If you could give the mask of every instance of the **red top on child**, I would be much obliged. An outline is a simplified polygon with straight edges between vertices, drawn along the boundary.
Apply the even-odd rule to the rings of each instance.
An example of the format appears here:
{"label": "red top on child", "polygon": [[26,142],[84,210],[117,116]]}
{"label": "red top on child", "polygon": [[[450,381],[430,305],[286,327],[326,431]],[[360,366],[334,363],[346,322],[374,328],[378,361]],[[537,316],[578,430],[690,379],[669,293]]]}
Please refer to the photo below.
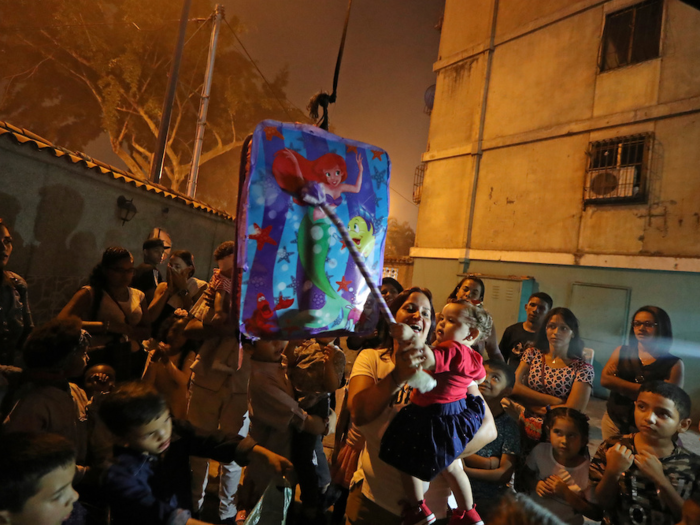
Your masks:
{"label": "red top on child", "polygon": [[485,378],[486,374],[483,364],[482,356],[467,345],[454,341],[444,341],[433,348],[436,361],[434,371],[429,372],[437,382],[437,386],[432,390],[423,394],[414,388],[411,397],[411,403],[424,407],[434,403],[443,404],[450,403],[465,398],[468,386],[475,381],[479,381]]}

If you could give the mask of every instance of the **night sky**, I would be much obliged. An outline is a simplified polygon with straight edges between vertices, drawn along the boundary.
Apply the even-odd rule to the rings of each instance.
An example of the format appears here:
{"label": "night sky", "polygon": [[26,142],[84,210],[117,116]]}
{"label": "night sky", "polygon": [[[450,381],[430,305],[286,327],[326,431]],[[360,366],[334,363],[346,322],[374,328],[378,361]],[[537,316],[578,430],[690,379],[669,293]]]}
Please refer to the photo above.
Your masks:
{"label": "night sky", "polygon": [[[435,28],[444,9],[444,0],[354,0],[340,77],[337,103],[331,106],[331,127],[335,134],[380,146],[388,151],[392,161],[391,206],[390,214],[401,221],[408,221],[415,230],[418,208],[412,201],[413,174],[426,148],[430,117],[423,112],[425,90],[436,81],[431,67],[437,56],[440,34]],[[310,97],[320,89],[331,91],[333,75],[347,4],[346,0],[224,0],[227,19],[237,16],[248,30],[240,38],[269,80],[284,65],[289,66],[290,74],[287,95],[291,102],[304,110]],[[94,157],[117,163],[107,144],[101,140],[92,146]]]}

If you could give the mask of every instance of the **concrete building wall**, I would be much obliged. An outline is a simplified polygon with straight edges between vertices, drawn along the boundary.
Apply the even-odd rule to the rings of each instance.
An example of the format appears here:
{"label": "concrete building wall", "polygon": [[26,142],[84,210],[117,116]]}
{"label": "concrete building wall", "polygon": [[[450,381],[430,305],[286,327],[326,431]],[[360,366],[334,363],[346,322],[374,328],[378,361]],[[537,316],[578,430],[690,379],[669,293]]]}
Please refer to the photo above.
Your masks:
{"label": "concrete building wall", "polygon": [[[31,305],[36,321],[45,321],[57,314],[76,290],[87,281],[90,271],[100,259],[103,250],[108,246],[119,245],[131,250],[137,265],[142,262],[141,245],[155,227],[167,230],[173,241],[173,249],[186,249],[194,253],[197,277],[208,281],[213,264],[213,251],[220,242],[235,238],[234,222],[198,210],[110,178],[28,145],[19,145],[8,140],[0,140],[0,216],[10,226],[15,242],[8,268],[28,279]],[[118,217],[117,199],[121,194],[132,201],[139,211],[132,220],[123,225]]]}
{"label": "concrete building wall", "polygon": [[[675,351],[685,359],[687,379],[700,372],[700,333],[696,307],[700,284],[700,30],[700,12],[677,0],[664,0],[659,57],[633,65],[602,72],[599,66],[606,15],[636,4],[639,0],[482,0],[470,2],[447,0],[439,54],[433,68],[438,79],[427,150],[423,156],[426,168],[415,246],[413,284],[431,288],[439,308],[464,271],[500,276],[533,276],[539,289],[550,293],[560,306],[578,305],[574,289],[625,290],[630,301],[621,314],[630,314],[644,304],[655,304],[670,312],[677,341]],[[648,172],[646,201],[611,205],[583,203],[590,142],[647,133],[653,135]],[[581,307],[582,323],[593,324],[612,311],[599,312]],[[596,353],[598,371],[612,351],[609,346]],[[686,380],[687,391],[697,398],[700,389]],[[602,310],[615,308],[619,317],[619,305],[601,304]],[[491,35],[496,5],[496,25]],[[627,331],[630,319],[623,319]]]}

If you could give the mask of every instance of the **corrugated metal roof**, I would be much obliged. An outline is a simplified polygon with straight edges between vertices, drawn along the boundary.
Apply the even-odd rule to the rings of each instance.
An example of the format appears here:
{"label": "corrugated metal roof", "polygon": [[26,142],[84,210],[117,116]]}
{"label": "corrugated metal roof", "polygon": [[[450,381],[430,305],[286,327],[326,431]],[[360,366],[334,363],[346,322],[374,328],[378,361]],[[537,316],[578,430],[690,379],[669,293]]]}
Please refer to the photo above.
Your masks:
{"label": "corrugated metal roof", "polygon": [[188,197],[164,186],[137,178],[132,174],[97,160],[81,152],[74,152],[53,144],[49,141],[25,129],[17,127],[0,120],[0,137],[7,137],[21,144],[32,144],[39,150],[46,150],[56,157],[64,157],[73,164],[79,164],[86,168],[125,183],[186,205],[193,208],[213,214],[228,220],[234,220],[229,213],[214,208],[202,202]]}

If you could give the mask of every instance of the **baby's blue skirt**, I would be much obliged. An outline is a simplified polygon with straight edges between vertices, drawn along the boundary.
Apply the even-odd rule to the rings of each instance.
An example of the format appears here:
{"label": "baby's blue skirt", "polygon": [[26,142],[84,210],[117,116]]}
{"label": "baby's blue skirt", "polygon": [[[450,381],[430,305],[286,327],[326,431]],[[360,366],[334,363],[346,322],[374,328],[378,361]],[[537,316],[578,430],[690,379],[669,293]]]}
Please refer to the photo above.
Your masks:
{"label": "baby's blue skirt", "polygon": [[468,398],[445,404],[432,404],[426,407],[410,404],[403,408],[392,421],[383,436],[381,442],[379,458],[396,469],[424,481],[430,481],[462,454],[466,446],[473,438],[483,422],[485,407],[482,397],[467,395]]}

